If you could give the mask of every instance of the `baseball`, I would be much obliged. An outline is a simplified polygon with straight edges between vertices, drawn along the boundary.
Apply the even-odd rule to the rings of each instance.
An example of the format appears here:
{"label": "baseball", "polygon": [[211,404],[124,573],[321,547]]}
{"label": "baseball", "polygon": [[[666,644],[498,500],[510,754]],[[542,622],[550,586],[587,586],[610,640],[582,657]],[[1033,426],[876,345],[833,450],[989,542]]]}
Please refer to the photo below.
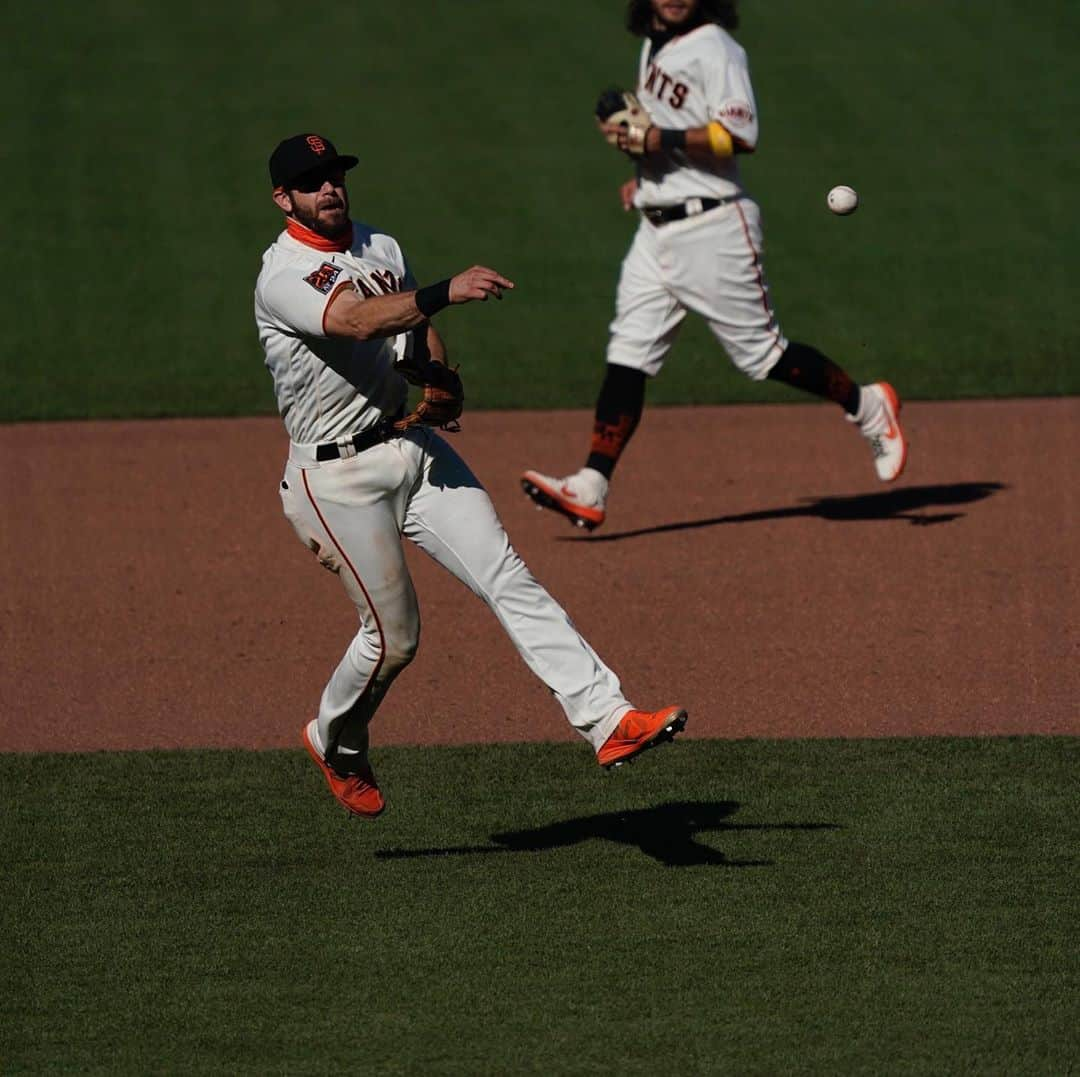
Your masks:
{"label": "baseball", "polygon": [[845,185],[839,185],[834,187],[828,192],[827,199],[828,208],[836,215],[849,215],[857,209],[859,202],[858,194],[852,187]]}

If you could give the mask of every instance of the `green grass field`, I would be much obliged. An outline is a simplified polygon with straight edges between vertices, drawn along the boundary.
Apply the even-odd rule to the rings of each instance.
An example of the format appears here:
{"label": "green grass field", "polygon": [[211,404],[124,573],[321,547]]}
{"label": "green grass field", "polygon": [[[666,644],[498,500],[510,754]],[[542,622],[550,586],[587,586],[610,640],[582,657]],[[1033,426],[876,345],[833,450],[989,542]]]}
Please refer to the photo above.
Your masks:
{"label": "green grass field", "polygon": [[0,756],[4,790],[2,914],[5,981],[0,1018],[0,1068],[5,1073],[613,1072],[840,1073],[1067,1073],[1077,1060],[1076,740],[1023,738],[792,742],[684,741],[612,776],[598,771],[583,745],[383,750],[376,757],[391,809],[376,823],[348,822],[303,751]]}
{"label": "green grass field", "polygon": [[[506,304],[443,314],[440,324],[467,371],[470,407],[591,406],[599,380],[617,269],[633,226],[613,198],[627,167],[594,134],[590,112],[599,88],[633,79],[637,44],[621,29],[621,2],[589,0],[563,7],[509,0],[304,8],[277,2],[190,6],[113,0],[91,6],[15,7],[9,12],[0,90],[9,102],[0,149],[8,204],[3,314],[10,342],[0,373],[0,420],[271,412],[274,402],[252,324],[251,291],[262,251],[279,228],[264,168],[269,151],[283,135],[316,127],[363,158],[351,181],[355,212],[398,235],[422,279],[435,279],[481,260],[514,276],[520,289]],[[768,266],[778,313],[790,336],[815,342],[864,379],[887,374],[908,398],[1080,392],[1080,341],[1071,301],[1080,265],[1076,195],[1080,169],[1067,119],[1080,111],[1080,85],[1062,74],[1076,66],[1080,11],[1071,3],[825,0],[748,0],[739,36],[750,53],[763,130],[760,153],[745,165],[749,184],[765,208]],[[783,387],[753,385],[734,373],[700,325],[691,325],[649,398],[664,403],[794,399]],[[824,208],[824,192],[837,181],[856,185],[865,203],[853,218],[835,219]]]}

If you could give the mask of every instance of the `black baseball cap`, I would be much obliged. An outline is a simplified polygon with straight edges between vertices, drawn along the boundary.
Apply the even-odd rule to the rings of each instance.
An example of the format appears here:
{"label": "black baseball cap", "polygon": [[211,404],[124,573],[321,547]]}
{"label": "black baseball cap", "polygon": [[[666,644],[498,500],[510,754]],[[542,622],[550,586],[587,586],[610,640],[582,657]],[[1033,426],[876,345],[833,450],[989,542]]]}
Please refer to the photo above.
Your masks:
{"label": "black baseball cap", "polygon": [[331,141],[323,136],[311,133],[293,135],[279,143],[269,158],[269,169],[272,183],[276,187],[289,187],[296,180],[307,172],[336,166],[346,170],[358,164],[359,160],[356,156],[339,154]]}

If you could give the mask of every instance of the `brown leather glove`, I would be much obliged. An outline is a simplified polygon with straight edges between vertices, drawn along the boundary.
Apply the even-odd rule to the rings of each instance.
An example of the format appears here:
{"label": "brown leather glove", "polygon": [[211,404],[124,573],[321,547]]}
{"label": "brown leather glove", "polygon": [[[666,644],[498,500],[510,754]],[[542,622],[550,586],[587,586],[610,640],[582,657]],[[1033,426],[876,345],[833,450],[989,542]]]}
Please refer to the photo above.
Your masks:
{"label": "brown leather glove", "polygon": [[423,356],[397,360],[393,366],[411,385],[423,386],[423,394],[413,411],[394,423],[394,429],[401,433],[415,426],[432,426],[454,433],[460,430],[460,425],[457,421],[462,413],[464,400],[463,385],[456,368],[450,368],[443,363]]}

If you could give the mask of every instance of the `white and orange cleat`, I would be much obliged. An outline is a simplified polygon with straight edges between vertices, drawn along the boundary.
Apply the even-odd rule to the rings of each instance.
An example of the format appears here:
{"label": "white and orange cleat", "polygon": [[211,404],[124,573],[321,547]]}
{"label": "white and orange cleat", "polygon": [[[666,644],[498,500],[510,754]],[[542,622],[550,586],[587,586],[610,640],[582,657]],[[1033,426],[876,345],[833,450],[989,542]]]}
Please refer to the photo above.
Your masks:
{"label": "white and orange cleat", "polygon": [[869,384],[861,387],[861,399],[858,414],[845,416],[849,421],[857,424],[862,434],[870,443],[877,475],[882,481],[890,482],[898,478],[903,471],[907,460],[908,447],[898,419],[901,408],[900,399],[890,384],[883,382]]}
{"label": "white and orange cleat", "polygon": [[340,774],[326,762],[318,741],[317,720],[313,719],[302,729],[302,739],[305,747],[322,772],[335,798],[351,815],[362,818],[375,818],[385,810],[386,804],[370,766],[366,763],[351,774]]}
{"label": "white and orange cleat", "polygon": [[675,705],[652,713],[633,710],[628,711],[622,718],[616,728],[596,753],[598,763],[608,770],[620,766],[647,750],[669,742],[685,728],[688,716],[685,710]]}
{"label": "white and orange cleat", "polygon": [[556,478],[531,470],[525,472],[521,479],[522,488],[538,507],[550,509],[567,517],[576,526],[590,531],[600,526],[605,520],[605,507],[609,480],[598,471],[585,467],[578,472],[564,478]]}

